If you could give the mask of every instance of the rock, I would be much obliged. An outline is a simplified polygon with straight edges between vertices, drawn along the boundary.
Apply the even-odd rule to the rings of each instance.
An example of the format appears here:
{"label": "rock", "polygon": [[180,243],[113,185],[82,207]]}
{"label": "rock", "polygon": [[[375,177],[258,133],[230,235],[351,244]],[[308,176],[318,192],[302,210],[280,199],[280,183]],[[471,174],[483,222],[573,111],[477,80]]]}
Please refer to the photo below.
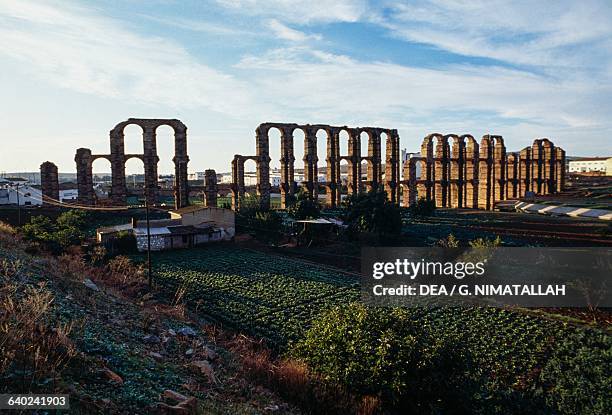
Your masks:
{"label": "rock", "polygon": [[169,335],[172,336],[176,336],[177,333],[172,329],[169,329],[168,332]]}
{"label": "rock", "polygon": [[194,350],[190,348],[191,349],[189,349],[184,353],[188,356],[189,356],[193,355],[194,351]]}
{"label": "rock", "polygon": [[146,343],[152,344],[156,344],[161,342],[161,340],[158,336],[152,335],[147,335],[143,337],[143,341]]}
{"label": "rock", "polygon": [[197,412],[197,399],[194,397],[188,397],[177,392],[170,390],[165,390],[162,395],[162,397],[178,403],[177,405],[173,406],[168,405],[164,403],[158,403],[157,407],[160,414],[181,414],[195,415]]}
{"label": "rock", "polygon": [[185,401],[189,398],[177,392],[170,390],[165,390],[162,395],[163,397],[180,403],[181,402]]}
{"label": "rock", "polygon": [[212,365],[207,361],[203,360],[199,360],[191,363],[190,365],[195,368],[201,373],[207,376],[208,380],[212,383],[216,383],[216,379]]}
{"label": "rock", "polygon": [[106,378],[110,380],[110,381],[118,384],[121,385],[123,384],[123,380],[119,375],[107,368],[102,370],[102,372]]}
{"label": "rock", "polygon": [[163,360],[163,356],[160,354],[156,352],[149,352],[149,356],[153,358],[158,361],[159,361]]}
{"label": "rock", "polygon": [[97,286],[92,280],[87,278],[88,279],[83,280],[83,285],[84,285],[88,288],[94,291],[100,291],[100,290]]}
{"label": "rock", "polygon": [[178,406],[171,406],[164,403],[158,403],[157,406],[157,414],[164,415],[190,415],[190,412],[188,408],[183,407],[176,405]]}
{"label": "rock", "polygon": [[203,351],[204,355],[207,360],[215,360],[218,358],[218,354],[215,351],[208,347],[205,347]]}
{"label": "rock", "polygon": [[196,336],[196,332],[192,329],[189,327],[183,327],[185,328],[181,328],[178,332],[178,334],[188,337],[194,337]]}

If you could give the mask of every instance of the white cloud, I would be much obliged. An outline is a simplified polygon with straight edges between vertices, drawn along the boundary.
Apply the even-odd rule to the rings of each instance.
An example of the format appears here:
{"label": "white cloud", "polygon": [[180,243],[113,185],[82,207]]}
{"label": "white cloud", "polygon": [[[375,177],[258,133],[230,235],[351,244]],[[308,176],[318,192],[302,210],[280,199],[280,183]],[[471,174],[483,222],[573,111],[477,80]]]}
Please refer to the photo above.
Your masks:
{"label": "white cloud", "polygon": [[192,56],[180,45],[163,38],[140,35],[126,29],[115,20],[101,17],[91,10],[78,7],[56,7],[54,3],[39,3],[23,0],[17,2],[0,0],[0,54],[21,62],[24,70],[62,87],[98,96],[132,100],[145,103],[173,107],[203,107],[228,114],[245,113],[262,107],[254,105],[255,100],[244,82],[200,62]]}
{"label": "white cloud", "polygon": [[307,34],[303,32],[293,29],[283,24],[275,19],[270,19],[267,23],[267,27],[272,30],[276,37],[280,39],[287,40],[295,42],[304,42],[308,40],[320,40],[323,38],[317,34]]}
{"label": "white cloud", "polygon": [[218,4],[241,13],[281,18],[281,20],[299,24],[339,22],[357,22],[369,11],[367,0],[314,0],[310,1],[292,0],[217,0]]}
{"label": "white cloud", "polygon": [[365,125],[380,124],[391,127],[411,125],[404,133],[418,129],[422,135],[434,131],[484,133],[490,131],[505,135],[508,131],[517,135],[509,139],[509,149],[515,149],[514,140],[528,140],[536,136],[562,134],[564,146],[570,144],[570,139],[587,131],[600,131],[610,127],[606,106],[597,105],[612,93],[612,88],[599,85],[595,80],[568,79],[562,82],[520,71],[500,67],[456,66],[432,69],[410,67],[384,62],[360,62],[346,56],[338,56],[302,47],[276,49],[264,56],[250,56],[243,59],[237,68],[253,73],[254,87],[263,92],[262,102],[285,108],[285,117],[294,117],[301,121]]}
{"label": "white cloud", "polygon": [[612,54],[610,43],[612,36],[612,9],[609,2],[594,0],[577,1],[565,0],[546,2],[487,0],[475,0],[468,2],[460,2],[452,0],[420,0],[413,2],[390,1],[385,4],[390,10],[384,19],[377,17],[376,22],[385,27],[398,37],[414,42],[429,44],[444,50],[463,55],[490,58],[516,64],[542,66],[552,72],[561,68],[580,69],[595,58],[604,66],[610,62]]}

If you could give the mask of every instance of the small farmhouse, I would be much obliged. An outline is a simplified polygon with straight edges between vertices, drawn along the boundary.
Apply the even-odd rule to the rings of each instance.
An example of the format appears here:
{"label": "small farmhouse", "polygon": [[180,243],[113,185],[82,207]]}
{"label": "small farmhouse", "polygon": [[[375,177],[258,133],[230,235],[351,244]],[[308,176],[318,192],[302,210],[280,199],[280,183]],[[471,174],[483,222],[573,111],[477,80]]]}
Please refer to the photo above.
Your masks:
{"label": "small farmhouse", "polygon": [[235,234],[235,215],[232,210],[212,207],[198,207],[192,206],[170,212],[170,219],[150,220],[148,229],[146,221],[133,219],[132,223],[97,229],[97,241],[108,248],[112,247],[116,240],[123,235],[130,234],[135,237],[137,249],[142,252],[147,250],[150,235],[151,251],[184,248],[189,248],[211,242],[232,240]]}

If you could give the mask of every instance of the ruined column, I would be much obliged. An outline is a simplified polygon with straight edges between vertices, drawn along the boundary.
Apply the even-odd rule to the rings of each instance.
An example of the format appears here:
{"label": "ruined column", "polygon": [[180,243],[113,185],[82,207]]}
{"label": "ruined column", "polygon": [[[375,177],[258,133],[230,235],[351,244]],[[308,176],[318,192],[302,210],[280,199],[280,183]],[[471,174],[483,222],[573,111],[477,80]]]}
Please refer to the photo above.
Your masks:
{"label": "ruined column", "polygon": [[543,190],[543,165],[542,167],[543,157],[542,140],[536,139],[533,143],[531,151],[531,171],[530,175],[532,180],[531,191],[537,194],[542,194]]}
{"label": "ruined column", "polygon": [[452,138],[452,150],[449,161],[450,161],[449,202],[450,207],[458,208],[464,207],[465,183],[465,179],[464,175],[465,169],[465,143],[464,138],[456,135],[450,135],[446,137]]}
{"label": "ruined column", "polygon": [[555,158],[554,145],[551,141],[547,139],[542,139],[542,157],[543,159],[542,164],[543,194],[551,194],[555,193],[556,183],[554,178]]}
{"label": "ruined column", "polygon": [[239,155],[235,155],[232,161],[232,182],[231,186],[232,196],[232,208],[235,212],[240,209],[240,205],[245,193],[244,168],[244,161],[243,157]]}
{"label": "ruined column", "polygon": [[505,191],[506,183],[506,179],[505,175],[506,169],[506,150],[502,136],[496,135],[489,136],[494,141],[493,158],[493,179],[491,184],[492,188],[492,194],[491,209],[493,209],[495,202],[498,201],[505,200],[506,195]]}
{"label": "ruined column", "polygon": [[493,169],[493,159],[494,157],[493,152],[494,150],[492,141],[489,135],[484,135],[481,141],[480,148],[480,154],[478,172],[479,179],[478,208],[488,210],[492,209],[492,201],[493,195],[492,190],[492,181],[494,180]]}
{"label": "ruined column", "polygon": [[435,198],[437,207],[448,207],[449,173],[449,148],[447,138],[443,136],[437,136],[437,141],[435,149],[435,157],[434,161],[435,179],[434,185],[435,189]]}
{"label": "ruined column", "polygon": [[518,196],[518,160],[519,156],[515,153],[510,153],[507,155],[506,174],[506,199],[516,199]]}
{"label": "ruined column", "polygon": [[348,153],[348,194],[352,195],[360,193],[361,177],[361,159],[360,136],[360,131],[357,129],[347,129],[349,134]]}
{"label": "ruined column", "polygon": [[110,132],[111,158],[112,183],[111,188],[111,193],[110,197],[113,204],[122,206],[127,204],[127,194],[125,174],[124,134],[123,129],[125,125],[121,123]]}
{"label": "ruined column", "polygon": [[140,125],[143,129],[143,153],[144,175],[145,196],[150,206],[151,205],[155,205],[158,200],[158,164],[159,160],[156,147],[156,125]]}
{"label": "ruined column", "polygon": [[380,132],[376,129],[367,129],[368,137],[368,156],[367,173],[368,190],[374,190],[378,189],[381,179],[382,174],[381,165],[381,139]]}
{"label": "ruined column", "polygon": [[[187,151],[187,127],[181,123],[178,125],[173,126],[175,134],[175,155],[173,159],[175,166],[175,187],[174,191],[175,199],[175,208],[178,209],[189,205],[188,165],[189,159]],[[155,186],[157,186],[157,175],[155,181]]]}
{"label": "ruined column", "polygon": [[399,144],[399,136],[397,130],[387,131],[386,152],[385,173],[385,189],[388,198],[391,202],[399,204],[400,190],[400,158],[401,158]]}
{"label": "ruined column", "polygon": [[325,129],[327,134],[326,159],[326,179],[327,183],[326,206],[332,208],[336,207],[341,184],[339,186],[340,172],[339,147],[339,130],[329,127]]}
{"label": "ruined column", "polygon": [[218,193],[217,176],[216,171],[212,169],[206,169],[205,172],[205,180],[204,178],[205,189],[204,193],[205,199],[205,203],[206,207],[217,207],[217,197]]}
{"label": "ruined column", "polygon": [[518,181],[518,197],[520,198],[524,197],[526,192],[531,191],[531,147],[526,147],[519,152]]}
{"label": "ruined column", "polygon": [[417,187],[417,180],[416,169],[417,163],[421,161],[420,158],[414,157],[408,160],[404,163],[403,200],[403,206],[408,207],[414,205],[417,201],[418,194]]}
{"label": "ruined column", "polygon": [[256,148],[257,168],[256,166],[257,174],[257,184],[256,188],[258,197],[259,197],[262,209],[270,209],[270,179],[269,172],[270,168],[269,143],[269,138],[267,132],[258,127],[256,131]]}
{"label": "ruined column", "polygon": [[48,206],[54,204],[60,200],[59,185],[58,169],[56,165],[49,161],[42,163],[40,167],[42,201],[44,206]]}
{"label": "ruined column", "polygon": [[434,195],[435,189],[433,185],[433,182],[435,178],[433,166],[433,142],[432,135],[428,135],[424,139],[421,145],[421,157],[420,161],[421,165],[421,175],[417,184],[418,194],[418,199],[423,198],[429,201],[434,200]]}
{"label": "ruined column", "polygon": [[[281,169],[281,181],[280,185],[281,201],[281,208],[287,208],[289,201],[293,199],[295,188],[294,166],[295,162],[294,151],[294,147],[293,128],[286,127],[281,129],[281,157],[280,161]],[[267,135],[269,130],[264,133]]]}
{"label": "ruined column", "polygon": [[[95,204],[94,191],[93,187],[92,158],[91,149],[79,148],[76,152],[75,158],[77,174],[77,179],[78,201],[81,204],[90,206]],[[115,183],[113,179],[113,184]]]}
{"label": "ruined column", "polygon": [[479,172],[479,146],[473,136],[469,135],[466,135],[462,138],[467,139],[467,143],[465,143],[465,162],[464,185],[465,189],[464,194],[464,206],[470,208],[478,208]]}
{"label": "ruined column", "polygon": [[564,189],[565,185],[566,166],[565,168],[566,162],[566,154],[564,150],[559,147],[555,147],[555,176],[554,178],[556,182],[556,191],[561,193]]}
{"label": "ruined column", "polygon": [[304,178],[306,190],[308,197],[312,200],[317,200],[318,186],[318,165],[317,144],[316,129],[309,126],[304,128],[305,135],[304,146],[304,155],[303,159],[304,165]]}

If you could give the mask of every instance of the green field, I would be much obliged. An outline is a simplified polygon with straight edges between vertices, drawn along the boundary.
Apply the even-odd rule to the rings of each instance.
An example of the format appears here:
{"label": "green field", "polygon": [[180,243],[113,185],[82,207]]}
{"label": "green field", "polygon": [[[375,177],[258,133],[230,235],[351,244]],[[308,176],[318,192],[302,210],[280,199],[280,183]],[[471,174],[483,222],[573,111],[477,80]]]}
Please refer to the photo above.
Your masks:
{"label": "green field", "polygon": [[[414,308],[407,310],[418,326],[426,329],[436,337],[447,339],[458,347],[466,349],[474,359],[472,374],[486,377],[489,390],[500,391],[503,401],[525,404],[541,398],[552,408],[558,408],[561,413],[571,413],[586,404],[590,409],[586,413],[606,413],[612,401],[612,378],[612,337],[607,330],[574,323],[548,315],[515,310],[482,307],[460,308]],[[293,340],[303,338],[313,319],[328,308],[360,300],[358,277],[330,268],[282,256],[245,249],[230,245],[211,245],[199,249],[162,252],[154,255],[154,272],[158,283],[173,290],[184,290],[187,301],[201,313],[234,329],[262,338],[279,351],[287,350]]]}

